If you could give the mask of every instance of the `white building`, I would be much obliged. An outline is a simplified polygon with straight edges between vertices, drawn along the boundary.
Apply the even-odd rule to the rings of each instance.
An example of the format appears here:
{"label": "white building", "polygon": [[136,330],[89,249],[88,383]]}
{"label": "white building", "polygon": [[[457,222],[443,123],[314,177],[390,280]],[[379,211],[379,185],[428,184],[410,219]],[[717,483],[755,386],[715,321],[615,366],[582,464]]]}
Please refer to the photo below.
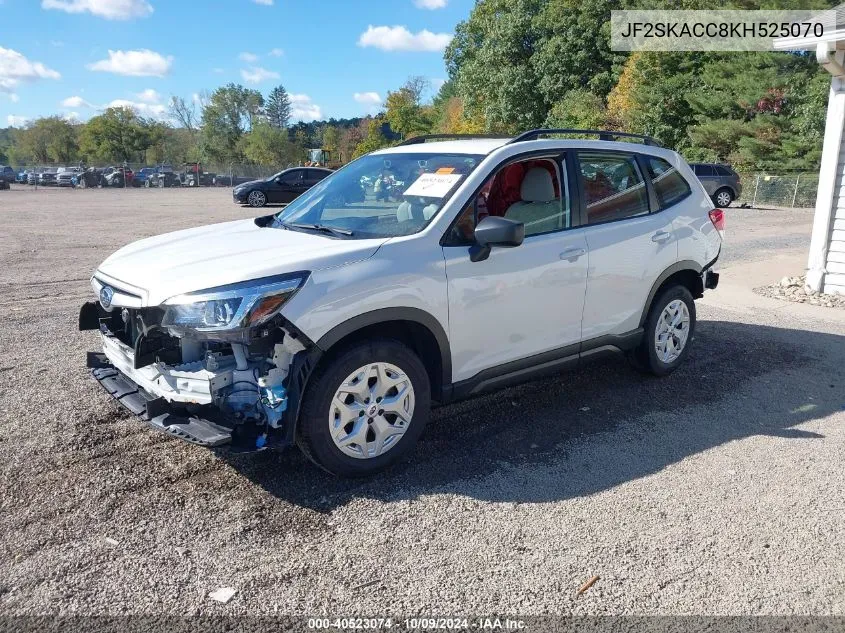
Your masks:
{"label": "white building", "polygon": [[783,50],[793,49],[810,50],[814,47],[817,61],[832,77],[829,97],[812,236],[807,268],[807,285],[811,290],[845,294],[845,133],[845,28],[845,5],[841,5],[835,9],[836,24],[826,23],[824,37],[808,40],[779,39],[775,41],[775,48]]}

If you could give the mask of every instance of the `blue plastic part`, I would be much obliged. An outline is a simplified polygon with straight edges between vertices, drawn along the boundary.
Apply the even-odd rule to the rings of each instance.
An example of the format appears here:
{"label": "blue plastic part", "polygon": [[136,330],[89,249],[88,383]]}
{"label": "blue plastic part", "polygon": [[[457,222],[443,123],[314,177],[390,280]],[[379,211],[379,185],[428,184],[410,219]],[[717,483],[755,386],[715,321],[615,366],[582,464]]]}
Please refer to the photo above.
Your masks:
{"label": "blue plastic part", "polygon": [[262,448],[266,445],[267,437],[266,433],[261,435],[256,438],[256,448]]}
{"label": "blue plastic part", "polygon": [[277,428],[288,405],[286,391],[282,385],[272,387],[266,387],[262,388],[262,402],[269,426]]}

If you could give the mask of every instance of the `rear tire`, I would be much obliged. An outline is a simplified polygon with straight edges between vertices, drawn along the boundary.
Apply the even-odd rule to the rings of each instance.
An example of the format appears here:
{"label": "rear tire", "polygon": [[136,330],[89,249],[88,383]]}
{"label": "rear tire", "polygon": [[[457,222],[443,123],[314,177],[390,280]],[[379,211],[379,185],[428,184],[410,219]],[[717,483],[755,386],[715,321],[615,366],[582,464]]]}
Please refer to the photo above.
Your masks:
{"label": "rear tire", "polygon": [[732,192],[727,188],[720,188],[714,195],[713,200],[717,207],[722,208],[729,207],[732,202],[734,198]]}
{"label": "rear tire", "polygon": [[628,354],[629,362],[640,371],[658,376],[664,376],[671,373],[684,362],[688,355],[694,336],[696,320],[696,313],[694,300],[689,290],[681,285],[673,285],[663,290],[653,301],[644,325],[643,337],[639,346]]}
{"label": "rear tire", "polygon": [[304,395],[296,441],[301,450],[318,466],[332,474],[345,477],[366,476],[384,470],[404,457],[412,450],[430,417],[430,386],[426,369],[416,354],[400,342],[392,339],[371,339],[353,345],[324,362],[311,379]]}

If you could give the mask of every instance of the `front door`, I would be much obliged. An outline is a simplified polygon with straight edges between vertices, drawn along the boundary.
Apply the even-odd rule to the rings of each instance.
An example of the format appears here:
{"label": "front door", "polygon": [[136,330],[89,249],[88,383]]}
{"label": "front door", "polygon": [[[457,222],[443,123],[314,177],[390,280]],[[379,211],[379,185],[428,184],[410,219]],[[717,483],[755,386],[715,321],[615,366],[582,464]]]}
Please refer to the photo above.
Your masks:
{"label": "front door", "polygon": [[[466,380],[485,370],[554,350],[565,356],[568,346],[576,354],[581,334],[581,320],[587,276],[587,248],[583,228],[572,228],[568,190],[565,178],[561,179],[560,164],[553,158],[532,158],[503,167],[487,183],[476,201],[462,213],[454,228],[463,232],[464,244],[443,247],[448,284],[449,322],[454,382]],[[512,248],[494,247],[486,260],[470,261],[468,244],[478,216],[488,213],[525,223],[526,236],[522,245]],[[451,235],[447,244],[456,243]]]}
{"label": "front door", "polygon": [[268,191],[268,201],[275,203],[289,203],[297,197],[303,192],[303,169],[297,169],[282,173],[271,185]]}

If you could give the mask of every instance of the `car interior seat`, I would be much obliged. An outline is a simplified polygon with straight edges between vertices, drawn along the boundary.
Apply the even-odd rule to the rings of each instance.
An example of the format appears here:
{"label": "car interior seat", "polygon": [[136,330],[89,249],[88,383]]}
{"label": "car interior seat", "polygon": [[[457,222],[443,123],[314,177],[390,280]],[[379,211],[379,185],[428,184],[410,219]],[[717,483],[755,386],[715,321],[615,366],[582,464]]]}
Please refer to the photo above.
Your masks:
{"label": "car interior seat", "polygon": [[563,228],[563,216],[561,212],[560,200],[555,195],[554,181],[549,171],[543,167],[533,167],[526,173],[521,186],[521,201],[512,204],[505,213],[506,218],[524,223],[527,235],[557,230]]}

